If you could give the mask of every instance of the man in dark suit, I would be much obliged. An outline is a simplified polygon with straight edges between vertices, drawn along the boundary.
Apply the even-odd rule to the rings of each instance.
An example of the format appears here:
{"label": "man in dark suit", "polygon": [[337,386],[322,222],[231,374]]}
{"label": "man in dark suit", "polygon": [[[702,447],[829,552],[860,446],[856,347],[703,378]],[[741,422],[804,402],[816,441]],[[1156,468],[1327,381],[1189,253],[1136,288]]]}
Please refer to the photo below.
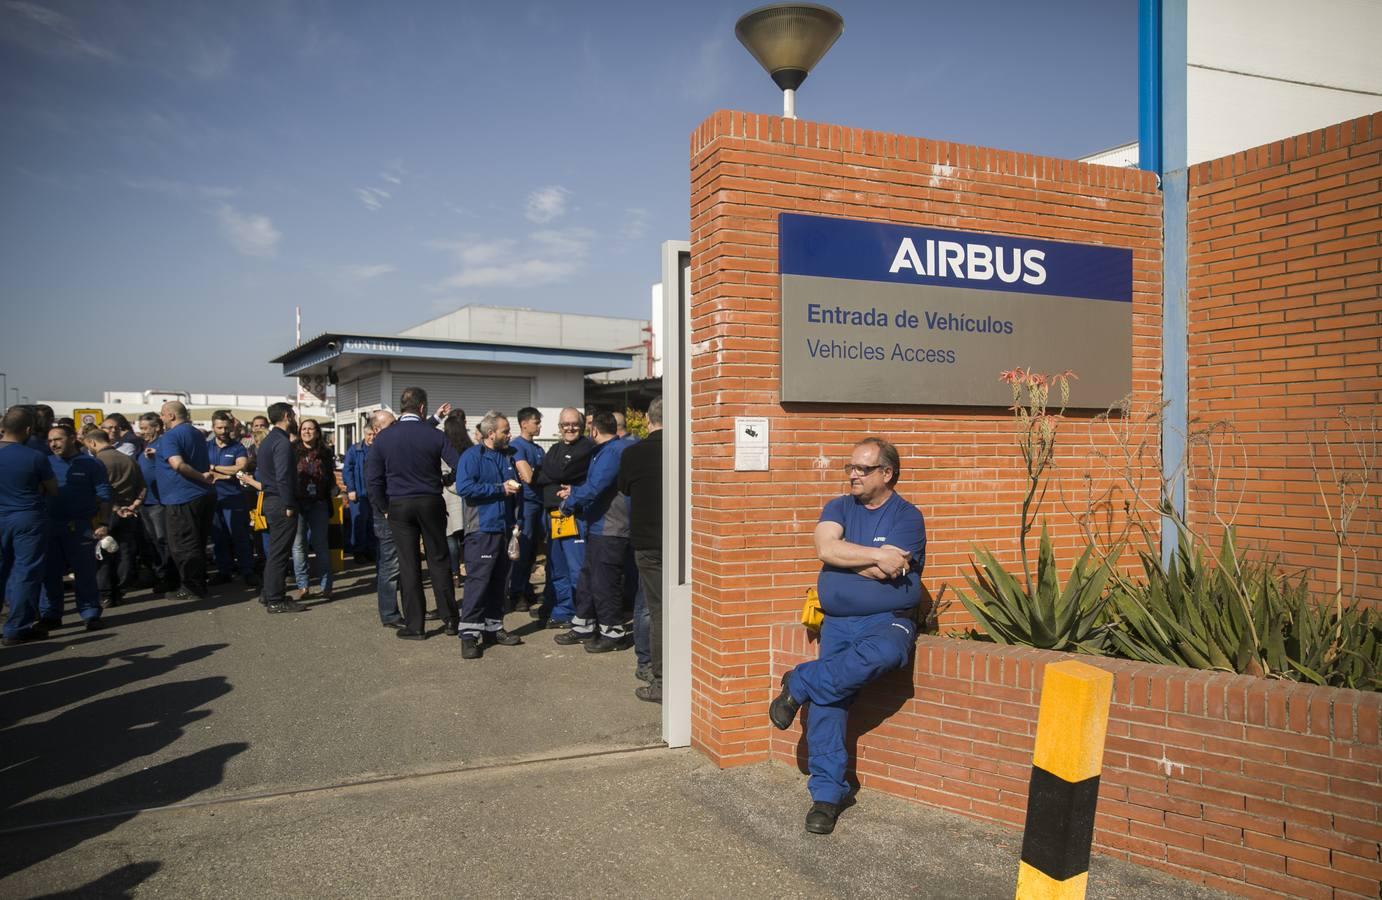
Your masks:
{"label": "man in dark suit", "polygon": [[261,601],[270,613],[302,612],[306,608],[285,595],[285,578],[290,569],[292,550],[297,530],[297,474],[296,457],[288,433],[296,420],[292,406],[286,403],[275,403],[268,407],[267,414],[272,427],[257,452],[256,479],[262,485],[263,497],[262,511],[268,525],[269,545],[263,575]]}
{"label": "man in dark suit", "polygon": [[402,639],[421,640],[426,637],[424,626],[425,598],[423,593],[419,537],[426,549],[428,572],[447,635],[457,635],[459,616],[452,577],[453,567],[446,539],[446,511],[442,493],[441,460],[445,460],[453,472],[459,467],[459,455],[449,440],[427,420],[427,394],[422,388],[410,387],[401,392],[399,420],[376,437],[372,449],[368,493],[373,503],[382,505],[393,535],[399,562],[399,585],[405,626],[395,634]]}

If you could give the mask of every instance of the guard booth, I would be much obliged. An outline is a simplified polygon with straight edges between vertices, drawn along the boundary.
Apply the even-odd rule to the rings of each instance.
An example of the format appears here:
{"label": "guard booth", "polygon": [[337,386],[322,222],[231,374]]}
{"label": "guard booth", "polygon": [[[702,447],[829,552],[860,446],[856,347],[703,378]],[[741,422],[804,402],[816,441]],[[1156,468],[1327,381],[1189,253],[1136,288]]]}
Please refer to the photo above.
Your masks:
{"label": "guard booth", "polygon": [[445,402],[465,411],[470,421],[475,421],[492,408],[511,415],[526,405],[541,410],[545,428],[553,437],[560,408],[584,405],[584,379],[588,374],[629,368],[633,357],[628,353],[606,350],[490,343],[464,340],[329,332],[318,335],[271,361],[282,365],[284,373],[324,396],[328,384],[336,386],[335,425],[338,454],[361,436],[370,413],[381,408],[397,409],[399,393],[407,386],[426,389],[432,409]]}

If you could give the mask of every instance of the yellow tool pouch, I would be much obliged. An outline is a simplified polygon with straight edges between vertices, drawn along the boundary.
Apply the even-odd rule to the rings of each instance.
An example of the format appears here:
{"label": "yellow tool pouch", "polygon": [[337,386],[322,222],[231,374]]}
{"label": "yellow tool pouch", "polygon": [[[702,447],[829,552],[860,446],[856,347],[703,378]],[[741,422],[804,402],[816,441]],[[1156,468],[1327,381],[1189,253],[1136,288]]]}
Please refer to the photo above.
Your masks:
{"label": "yellow tool pouch", "polygon": [[551,510],[549,514],[550,518],[550,534],[553,539],[579,536],[579,532],[575,516],[570,514],[564,514],[559,510]]}
{"label": "yellow tool pouch", "polygon": [[801,617],[802,624],[811,631],[819,631],[823,621],[824,615],[815,587],[808,590]]}
{"label": "yellow tool pouch", "polygon": [[250,512],[250,523],[253,531],[258,532],[266,531],[268,529],[267,522],[263,513],[263,492],[257,495],[255,506]]}

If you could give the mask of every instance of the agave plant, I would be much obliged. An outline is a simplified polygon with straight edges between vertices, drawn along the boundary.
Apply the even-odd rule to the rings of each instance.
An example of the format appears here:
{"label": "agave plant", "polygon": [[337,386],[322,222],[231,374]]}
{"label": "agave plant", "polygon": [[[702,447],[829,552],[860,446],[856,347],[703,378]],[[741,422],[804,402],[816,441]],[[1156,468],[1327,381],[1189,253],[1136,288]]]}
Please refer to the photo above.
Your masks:
{"label": "agave plant", "polygon": [[1227,530],[1216,562],[1210,564],[1187,531],[1180,529],[1177,552],[1166,569],[1148,552],[1141,555],[1146,581],[1118,583],[1110,603],[1114,621],[1108,636],[1117,655],[1146,662],[1308,681],[1316,684],[1375,690],[1382,688],[1382,623],[1373,610],[1352,606],[1340,611],[1319,602],[1310,592],[1305,574],[1293,578],[1281,572],[1275,563],[1253,562],[1238,550],[1232,529]]}
{"label": "agave plant", "polygon": [[984,631],[997,643],[1094,654],[1102,654],[1106,645],[1106,626],[1101,623],[1106,602],[1105,591],[1110,575],[1107,565],[1101,561],[1092,563],[1093,547],[1087,548],[1073,567],[1064,587],[1060,586],[1055,557],[1047,531],[1043,525],[1039,550],[1036,581],[1030,594],[1019,579],[1007,571],[990,551],[976,547],[973,575],[966,578],[974,597],[959,592],[961,602]]}

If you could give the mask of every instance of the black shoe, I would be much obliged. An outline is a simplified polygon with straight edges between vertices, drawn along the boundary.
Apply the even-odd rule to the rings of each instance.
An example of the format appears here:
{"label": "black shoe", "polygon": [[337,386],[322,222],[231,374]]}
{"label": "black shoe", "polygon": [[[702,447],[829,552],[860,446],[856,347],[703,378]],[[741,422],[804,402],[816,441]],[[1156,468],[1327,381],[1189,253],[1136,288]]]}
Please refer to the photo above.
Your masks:
{"label": "black shoe", "polygon": [[427,612],[423,618],[427,621],[436,621],[442,619],[439,610],[432,610]]}
{"label": "black shoe", "polygon": [[541,604],[533,604],[535,605],[530,605],[527,611],[530,618],[537,620],[544,618]]}
{"label": "black shoe", "polygon": [[600,635],[585,644],[585,650],[589,653],[601,653],[626,650],[633,646],[633,640],[632,635],[626,635],[616,638]]}
{"label": "black shoe", "polygon": [[444,621],[443,629],[446,636],[457,636],[459,624],[458,619],[448,619]]}
{"label": "black shoe", "polygon": [[840,809],[839,804],[818,801],[813,803],[805,819],[805,831],[816,834],[830,834],[834,830]]}
{"label": "black shoe", "polygon": [[261,588],[262,583],[260,577],[256,574],[252,572],[243,577],[245,584],[251,589],[257,590]]}
{"label": "black shoe", "polygon": [[210,585],[221,585],[229,583],[231,580],[231,576],[224,573],[219,572],[207,579]]}
{"label": "black shoe", "polygon": [[193,595],[190,591],[185,588],[179,588],[173,595],[173,599],[180,601],[185,601],[191,599]]}
{"label": "black shoe", "polygon": [[584,632],[578,632],[574,630],[568,630],[554,637],[554,642],[560,645],[567,645],[584,644],[595,640],[597,636],[594,631]]}
{"label": "black shoe", "polygon": [[395,632],[395,636],[400,639],[421,641],[426,639],[427,635],[423,632],[414,631],[405,627],[400,629]]}
{"label": "black shoe", "polygon": [[40,618],[37,625],[33,627],[41,627],[47,630],[56,630],[62,626],[61,620],[53,618]]}
{"label": "black shoe", "polygon": [[84,627],[86,631],[96,631],[105,628],[107,624],[98,617],[85,620]]}
{"label": "black shoe", "polygon": [[801,704],[793,698],[787,686],[789,672],[782,677],[782,692],[770,703],[769,716],[774,726],[780,730],[790,729]]}
{"label": "black shoe", "polygon": [[386,621],[381,623],[383,627],[394,629],[401,629],[404,627],[404,623],[400,620],[393,620],[391,621]]}
{"label": "black shoe", "polygon": [[634,692],[636,697],[641,700],[661,704],[662,702],[662,686],[660,682],[652,682],[650,684],[636,688]]}
{"label": "black shoe", "polygon": [[0,645],[7,646],[15,646],[21,644],[45,639],[49,636],[47,630],[38,626],[33,626],[20,632],[13,637],[5,637],[0,640]]}
{"label": "black shoe", "polygon": [[118,606],[122,601],[122,597],[119,595],[108,595],[101,598],[100,605],[103,609]]}
{"label": "black shoe", "polygon": [[501,629],[493,632],[487,631],[483,633],[483,643],[487,646],[494,645],[511,646],[515,646],[523,644],[522,639],[507,632],[506,630]]}
{"label": "black shoe", "polygon": [[563,620],[547,619],[544,625],[544,628],[553,630],[558,629],[566,629],[571,627],[571,624],[569,620]]}
{"label": "black shoe", "polygon": [[483,648],[482,643],[479,639],[472,637],[463,637],[461,640],[461,654],[463,659],[480,659],[483,655]]}
{"label": "black shoe", "polygon": [[306,611],[306,608],[294,600],[288,599],[281,602],[269,603],[266,606],[268,612],[272,614],[283,613],[296,613]]}
{"label": "black shoe", "polygon": [[651,665],[637,665],[635,673],[636,679],[643,681],[650,685],[656,683]]}

